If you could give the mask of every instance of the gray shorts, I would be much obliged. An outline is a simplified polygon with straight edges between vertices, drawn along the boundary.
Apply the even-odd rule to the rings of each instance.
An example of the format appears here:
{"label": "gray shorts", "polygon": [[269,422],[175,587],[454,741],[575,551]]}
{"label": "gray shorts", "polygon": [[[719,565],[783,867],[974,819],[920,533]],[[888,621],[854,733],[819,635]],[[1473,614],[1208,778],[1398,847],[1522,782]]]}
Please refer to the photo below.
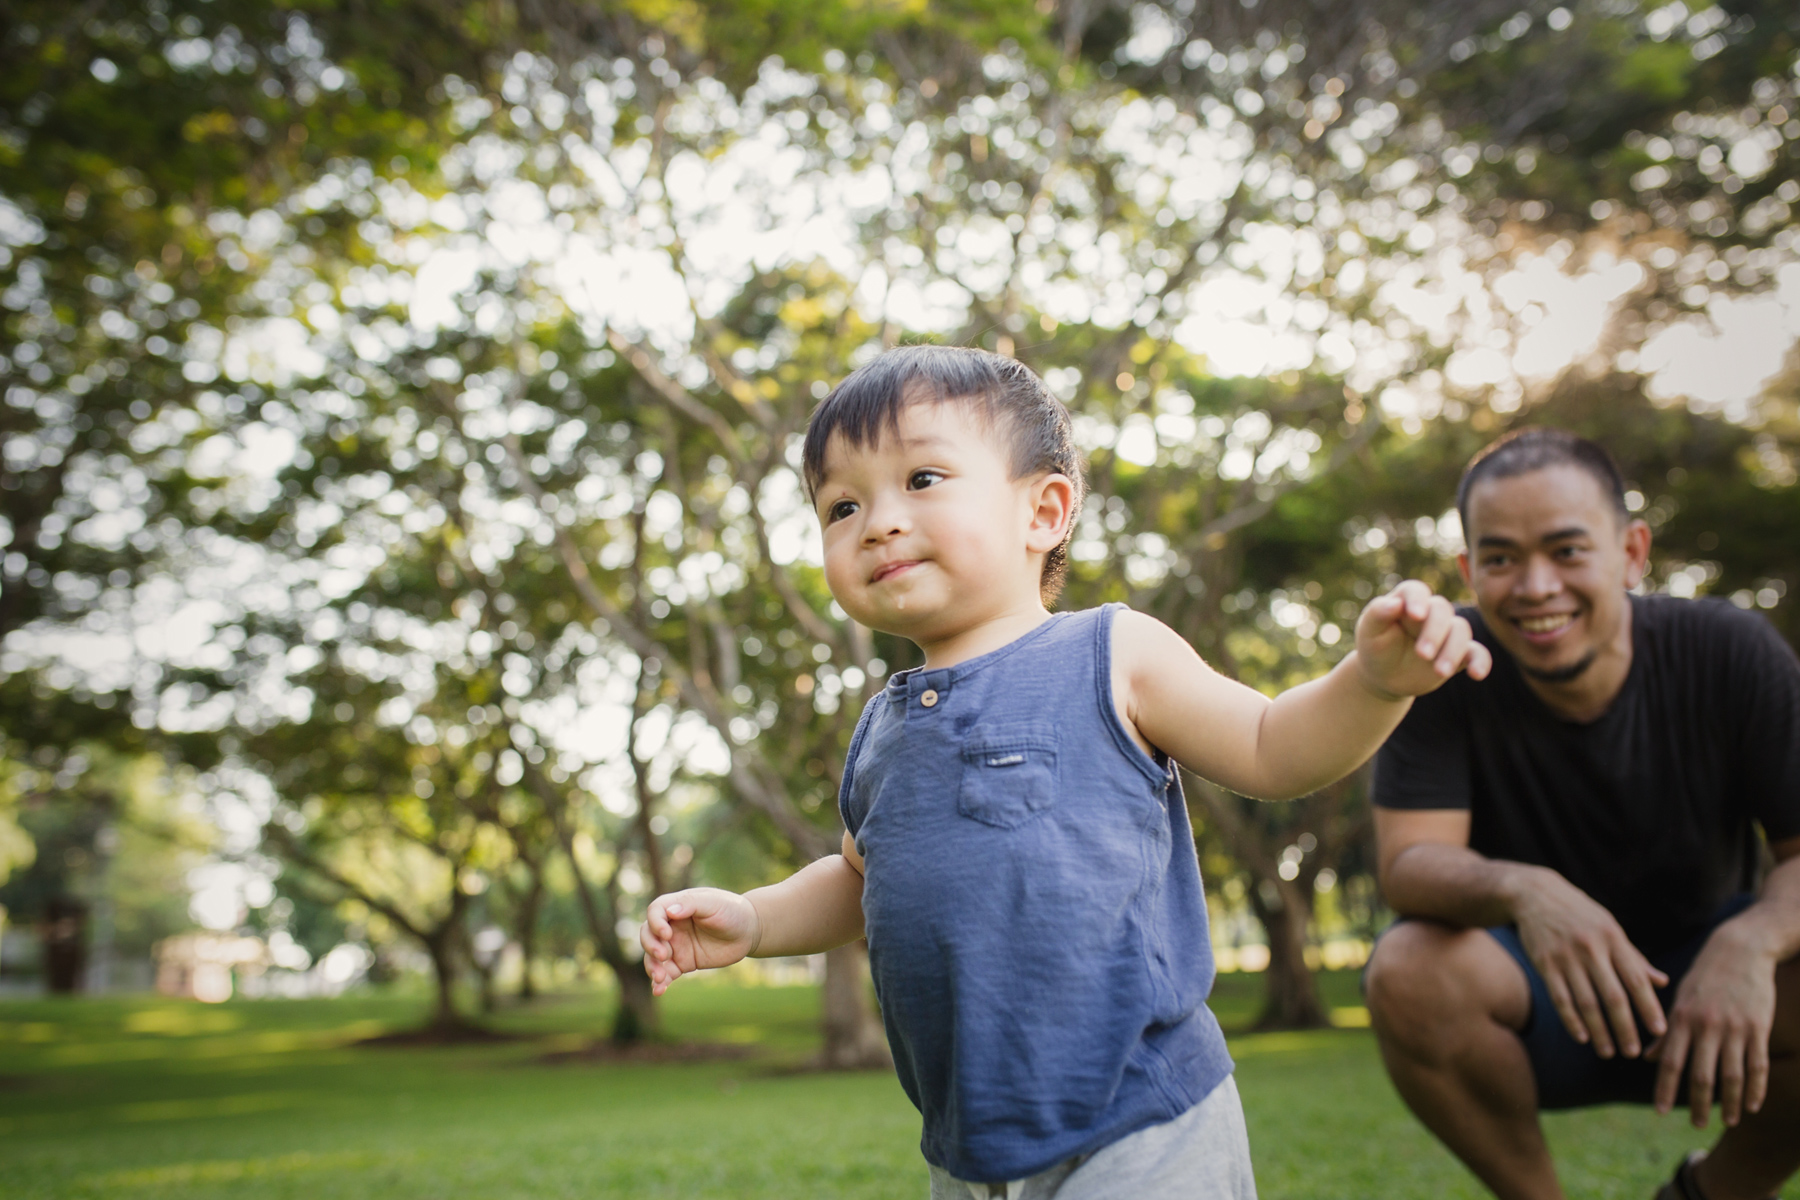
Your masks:
{"label": "gray shorts", "polygon": [[1204,1100],[1173,1120],[1137,1131],[1089,1155],[1073,1157],[1029,1178],[1005,1183],[971,1183],[960,1180],[932,1165],[930,1200],[1209,1200],[1255,1200],[1256,1194],[1243,1111],[1233,1076],[1227,1076]]}

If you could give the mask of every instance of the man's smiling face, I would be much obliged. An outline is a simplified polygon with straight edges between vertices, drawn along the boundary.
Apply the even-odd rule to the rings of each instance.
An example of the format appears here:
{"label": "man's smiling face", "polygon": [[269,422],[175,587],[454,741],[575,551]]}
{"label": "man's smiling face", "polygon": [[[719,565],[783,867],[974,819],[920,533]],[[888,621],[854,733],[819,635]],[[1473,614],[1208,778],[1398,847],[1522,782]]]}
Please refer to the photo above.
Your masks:
{"label": "man's smiling face", "polygon": [[1466,537],[1470,548],[1458,562],[1490,630],[1530,677],[1551,687],[1576,683],[1599,658],[1630,654],[1627,591],[1643,577],[1651,539],[1647,525],[1622,515],[1596,478],[1578,465],[1562,463],[1514,476],[1482,480],[1469,492]]}

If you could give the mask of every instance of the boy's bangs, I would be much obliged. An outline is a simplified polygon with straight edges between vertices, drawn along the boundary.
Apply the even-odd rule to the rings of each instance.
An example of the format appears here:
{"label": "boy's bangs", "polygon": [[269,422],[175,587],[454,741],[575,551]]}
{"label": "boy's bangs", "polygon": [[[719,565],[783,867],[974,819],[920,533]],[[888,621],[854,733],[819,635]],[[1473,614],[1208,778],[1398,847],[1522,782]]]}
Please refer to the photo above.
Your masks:
{"label": "boy's bangs", "polygon": [[912,404],[958,399],[970,401],[981,420],[992,422],[992,398],[1004,384],[991,356],[977,350],[926,345],[904,347],[888,352],[846,377],[818,406],[810,419],[803,446],[802,465],[805,485],[810,496],[824,479],[826,453],[832,438],[840,435],[851,448],[862,449],[879,444],[884,437],[899,435],[901,413]]}

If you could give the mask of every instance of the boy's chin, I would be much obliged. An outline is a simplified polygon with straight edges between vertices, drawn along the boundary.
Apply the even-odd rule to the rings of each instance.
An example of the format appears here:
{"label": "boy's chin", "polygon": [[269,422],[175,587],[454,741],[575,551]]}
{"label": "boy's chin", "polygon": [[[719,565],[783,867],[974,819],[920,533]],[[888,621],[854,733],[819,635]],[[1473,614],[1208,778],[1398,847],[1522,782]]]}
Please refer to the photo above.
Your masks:
{"label": "boy's chin", "polygon": [[875,631],[916,640],[930,637],[935,628],[942,623],[942,615],[916,597],[905,596],[893,598],[877,606],[873,606],[862,612],[847,610],[852,619]]}

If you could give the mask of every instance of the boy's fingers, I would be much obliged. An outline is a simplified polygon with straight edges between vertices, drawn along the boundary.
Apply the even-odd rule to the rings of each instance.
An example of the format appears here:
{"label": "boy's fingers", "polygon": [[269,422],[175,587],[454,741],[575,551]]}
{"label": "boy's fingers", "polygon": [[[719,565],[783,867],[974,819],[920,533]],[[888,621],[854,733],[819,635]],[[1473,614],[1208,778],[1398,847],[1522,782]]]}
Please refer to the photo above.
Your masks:
{"label": "boy's fingers", "polygon": [[1448,603],[1437,597],[1433,597],[1426,605],[1421,628],[1415,642],[1415,648],[1420,657],[1429,660],[1434,659],[1449,636],[1454,615]]}
{"label": "boy's fingers", "polygon": [[1462,666],[1466,658],[1472,634],[1465,621],[1456,618],[1450,626],[1442,649],[1436,658],[1435,669],[1440,676],[1447,678]]}
{"label": "boy's fingers", "polygon": [[661,896],[652,901],[647,911],[645,925],[649,929],[660,939],[666,940],[673,933],[667,915],[671,906],[669,897]]}
{"label": "boy's fingers", "polygon": [[1404,599],[1406,616],[1414,620],[1424,620],[1428,616],[1434,596],[1430,588],[1419,580],[1408,580],[1403,582],[1395,589]]}
{"label": "boy's fingers", "polygon": [[1491,672],[1493,665],[1493,658],[1486,646],[1477,641],[1471,641],[1465,660],[1465,671],[1470,678],[1477,680],[1485,679]]}
{"label": "boy's fingers", "polygon": [[1369,603],[1365,610],[1365,614],[1387,624],[1395,623],[1403,613],[1405,600],[1396,591],[1378,597]]}

